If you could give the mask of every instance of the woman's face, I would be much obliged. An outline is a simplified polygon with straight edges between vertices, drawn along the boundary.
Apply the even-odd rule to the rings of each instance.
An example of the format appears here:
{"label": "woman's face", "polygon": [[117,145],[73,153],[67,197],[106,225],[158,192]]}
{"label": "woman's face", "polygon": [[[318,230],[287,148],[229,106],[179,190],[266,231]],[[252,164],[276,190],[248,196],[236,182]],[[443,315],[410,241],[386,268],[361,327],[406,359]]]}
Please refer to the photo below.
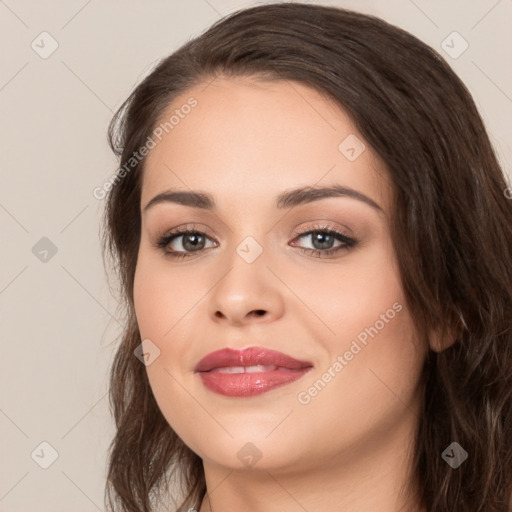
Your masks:
{"label": "woman's face", "polygon": [[[136,316],[145,350],[150,353],[146,369],[156,401],[170,426],[204,462],[230,468],[299,469],[375,453],[383,444],[402,439],[413,431],[419,402],[418,381],[426,350],[417,344],[401,284],[389,229],[392,201],[390,185],[384,168],[346,114],[314,90],[295,82],[219,79],[193,87],[173,102],[163,119],[175,116],[147,156],[141,199],[142,230],[134,286]],[[240,349],[262,347],[310,364],[308,370],[257,368],[265,373],[196,372],[196,365],[206,355],[224,348]],[[155,196],[169,191],[207,194],[215,205],[207,208],[204,200],[183,204],[168,200],[150,202]],[[299,188],[328,188],[336,186],[350,189],[352,195],[296,193],[283,200],[281,196]],[[190,228],[195,234],[177,235],[163,247],[156,246],[162,237],[177,229]]]}

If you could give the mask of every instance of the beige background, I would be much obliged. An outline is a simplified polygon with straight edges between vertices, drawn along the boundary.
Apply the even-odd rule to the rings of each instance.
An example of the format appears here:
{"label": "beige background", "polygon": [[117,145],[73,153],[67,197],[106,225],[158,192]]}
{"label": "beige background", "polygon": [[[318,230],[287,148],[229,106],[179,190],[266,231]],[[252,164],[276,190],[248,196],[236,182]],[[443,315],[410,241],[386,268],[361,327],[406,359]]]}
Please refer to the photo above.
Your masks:
{"label": "beige background", "polygon": [[[156,62],[227,13],[257,2],[237,0],[124,1],[76,0],[45,2],[22,0],[0,0],[0,37],[3,50],[0,74],[1,158],[0,221],[2,232],[0,279],[1,342],[0,375],[0,512],[92,512],[102,509],[107,447],[113,433],[107,398],[107,374],[121,323],[115,318],[116,300],[109,294],[100,255],[99,224],[103,203],[93,197],[92,189],[103,184],[117,168],[106,142],[107,125],[115,110]],[[472,92],[506,172],[511,174],[512,150],[512,30],[512,0],[453,1],[399,0],[340,0],[320,3],[351,8],[377,15],[406,29],[442,53]],[[440,43],[455,30],[470,44],[457,59],[446,54]],[[41,442],[48,442],[59,456],[46,470],[39,465],[52,462],[52,449]],[[39,55],[51,49],[52,37],[59,46],[47,59]],[[48,238],[58,251],[45,253],[48,243]]]}

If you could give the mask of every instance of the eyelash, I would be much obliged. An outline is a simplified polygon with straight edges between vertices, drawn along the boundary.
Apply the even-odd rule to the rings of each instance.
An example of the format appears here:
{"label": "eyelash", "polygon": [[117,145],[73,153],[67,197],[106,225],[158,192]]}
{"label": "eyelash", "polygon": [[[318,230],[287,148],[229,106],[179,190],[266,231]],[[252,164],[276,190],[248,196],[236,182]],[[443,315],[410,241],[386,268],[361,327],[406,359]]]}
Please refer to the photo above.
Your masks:
{"label": "eyelash", "polygon": [[[298,248],[305,253],[319,255],[318,258],[324,258],[344,250],[349,250],[357,245],[357,241],[344,233],[331,227],[322,225],[300,230],[294,240],[301,238],[307,235],[316,234],[320,233],[334,236],[338,241],[343,242],[343,245],[333,248],[325,250],[302,248]],[[200,249],[196,251],[169,251],[166,248],[170,243],[181,236],[190,235],[199,235],[209,237],[203,232],[191,227],[187,227],[174,230],[160,237],[155,244],[156,247],[162,250],[165,256],[174,259],[181,259],[191,257],[194,253],[198,253],[205,249]]]}

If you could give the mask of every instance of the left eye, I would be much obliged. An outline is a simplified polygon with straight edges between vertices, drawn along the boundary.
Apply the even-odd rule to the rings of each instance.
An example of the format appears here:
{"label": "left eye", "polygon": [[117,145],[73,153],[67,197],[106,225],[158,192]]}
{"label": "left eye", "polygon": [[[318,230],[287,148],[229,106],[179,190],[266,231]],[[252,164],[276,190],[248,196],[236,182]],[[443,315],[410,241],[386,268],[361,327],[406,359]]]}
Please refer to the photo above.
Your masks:
{"label": "left eye", "polygon": [[[156,244],[158,248],[162,249],[165,255],[172,258],[183,258],[191,256],[195,252],[199,252],[205,249],[206,240],[212,240],[205,233],[191,229],[184,229],[182,230],[177,230],[161,237]],[[334,229],[325,227],[327,228],[319,228],[300,233],[294,240],[310,237],[314,248],[309,248],[299,247],[302,251],[319,255],[321,257],[327,256],[340,251],[349,249],[355,246],[357,242],[343,233]],[[183,250],[178,250],[174,248],[169,249],[170,245],[182,238],[180,245]],[[333,243],[337,241],[340,243],[337,247],[333,247]]]}
{"label": "left eye", "polygon": [[348,245],[348,238],[340,233],[334,233],[331,231],[308,231],[310,232],[304,233],[297,237],[298,239],[308,237],[310,237],[314,250],[328,250],[332,249],[332,246],[335,241],[344,242]]}

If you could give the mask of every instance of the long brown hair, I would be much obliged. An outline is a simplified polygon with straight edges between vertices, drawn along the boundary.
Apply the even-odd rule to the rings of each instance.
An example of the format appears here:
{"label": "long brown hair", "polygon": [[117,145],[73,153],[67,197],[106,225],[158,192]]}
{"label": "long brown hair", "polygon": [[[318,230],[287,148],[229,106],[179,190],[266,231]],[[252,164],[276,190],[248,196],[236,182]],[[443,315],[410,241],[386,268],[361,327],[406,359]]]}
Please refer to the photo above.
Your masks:
{"label": "long brown hair", "polygon": [[[456,333],[456,342],[441,351],[429,350],[422,376],[424,387],[422,415],[415,443],[414,470],[421,489],[421,504],[430,512],[502,512],[512,510],[512,202],[507,197],[507,184],[481,118],[467,88],[438,53],[407,32],[380,19],[339,8],[286,2],[258,6],[233,13],[164,58],[123,103],[109,125],[109,141],[121,164],[106,199],[102,244],[120,280],[126,327],[111,370],[110,401],[118,431],[110,446],[105,502],[112,511],[151,512],[161,496],[174,496],[177,511],[199,506],[206,491],[202,463],[169,426],[155,402],[144,366],[132,352],[141,342],[134,312],[133,283],[141,230],[140,213],[141,180],[145,159],[132,159],[150,138],[159,119],[172,100],[194,85],[219,77],[253,76],[273,80],[289,80],[306,84],[333,100],[348,113],[366,141],[387,166],[394,191],[395,205],[390,227],[405,296],[417,330],[428,344],[433,333]],[[455,469],[446,463],[441,454],[454,441],[468,451],[468,460]]]}

